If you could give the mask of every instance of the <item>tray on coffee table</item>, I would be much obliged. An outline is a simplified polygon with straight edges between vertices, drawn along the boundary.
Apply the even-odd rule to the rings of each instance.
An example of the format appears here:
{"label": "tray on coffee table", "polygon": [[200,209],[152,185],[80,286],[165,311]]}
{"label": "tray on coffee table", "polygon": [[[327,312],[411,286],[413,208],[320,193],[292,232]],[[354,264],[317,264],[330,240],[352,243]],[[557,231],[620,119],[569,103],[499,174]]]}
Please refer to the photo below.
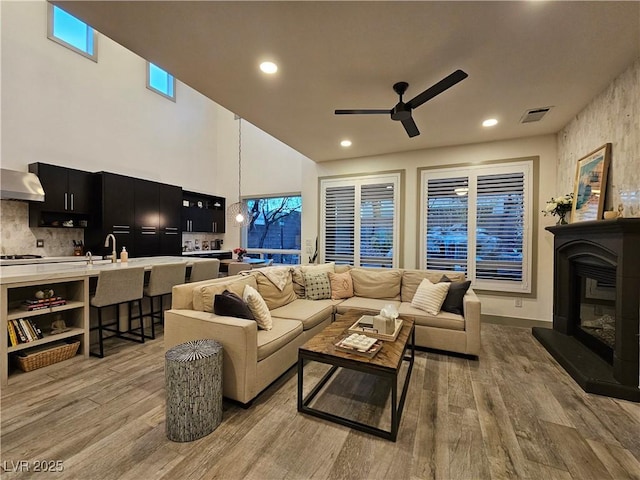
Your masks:
{"label": "tray on coffee table", "polygon": [[374,324],[373,320],[374,316],[370,315],[362,315],[348,330],[347,332],[363,334],[370,337],[386,341],[395,341],[403,325],[402,319],[395,319],[395,328],[394,332],[390,334],[379,332],[379,330],[374,328]]}

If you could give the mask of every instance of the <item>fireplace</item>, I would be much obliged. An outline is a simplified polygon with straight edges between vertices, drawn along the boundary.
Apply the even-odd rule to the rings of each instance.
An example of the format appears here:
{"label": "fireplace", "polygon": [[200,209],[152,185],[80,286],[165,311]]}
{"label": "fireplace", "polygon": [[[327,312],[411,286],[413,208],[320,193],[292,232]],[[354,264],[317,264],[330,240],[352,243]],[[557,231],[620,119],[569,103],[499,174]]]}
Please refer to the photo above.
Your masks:
{"label": "fireplace", "polygon": [[533,334],[580,385],[585,391],[640,402],[640,351],[639,347],[640,297],[640,219],[621,219],[583,222],[546,228],[554,234],[554,286],[553,329],[533,328]]}

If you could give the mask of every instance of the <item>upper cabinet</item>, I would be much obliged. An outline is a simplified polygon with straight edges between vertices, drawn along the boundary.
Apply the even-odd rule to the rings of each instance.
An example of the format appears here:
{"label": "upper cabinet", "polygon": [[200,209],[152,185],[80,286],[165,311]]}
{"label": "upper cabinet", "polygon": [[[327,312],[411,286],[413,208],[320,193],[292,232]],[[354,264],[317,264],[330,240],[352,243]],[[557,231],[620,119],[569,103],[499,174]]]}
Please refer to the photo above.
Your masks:
{"label": "upper cabinet", "polygon": [[30,227],[86,227],[92,210],[91,192],[93,188],[94,176],[89,172],[53,165],[41,163],[34,163],[29,165],[29,171],[36,174],[39,178],[45,192],[45,202],[30,202]]}
{"label": "upper cabinet", "polygon": [[182,228],[184,232],[221,233],[225,233],[225,198],[184,191],[183,196],[182,221]]}

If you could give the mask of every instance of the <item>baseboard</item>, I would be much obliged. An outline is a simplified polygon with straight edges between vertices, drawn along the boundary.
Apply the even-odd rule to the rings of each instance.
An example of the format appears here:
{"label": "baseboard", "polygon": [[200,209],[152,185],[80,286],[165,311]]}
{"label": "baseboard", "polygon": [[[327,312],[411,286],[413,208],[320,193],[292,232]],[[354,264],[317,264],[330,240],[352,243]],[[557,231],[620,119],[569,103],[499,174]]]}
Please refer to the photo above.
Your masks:
{"label": "baseboard", "polygon": [[532,319],[509,317],[481,314],[481,323],[485,323],[509,326],[530,328],[534,327],[547,328],[552,329],[553,325],[552,321],[545,321]]}

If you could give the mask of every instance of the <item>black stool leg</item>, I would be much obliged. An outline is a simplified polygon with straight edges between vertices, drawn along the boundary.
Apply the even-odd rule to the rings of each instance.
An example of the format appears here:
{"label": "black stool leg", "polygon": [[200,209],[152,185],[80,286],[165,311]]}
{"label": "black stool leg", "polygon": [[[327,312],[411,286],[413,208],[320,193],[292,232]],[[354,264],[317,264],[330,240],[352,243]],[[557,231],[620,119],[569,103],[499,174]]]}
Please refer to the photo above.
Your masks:
{"label": "black stool leg", "polygon": [[102,307],[98,307],[98,323],[99,345],[99,358],[103,358],[104,356],[103,335],[102,314]]}
{"label": "black stool leg", "polygon": [[144,343],[145,341],[144,329],[143,314],[142,307],[142,303],[141,299],[137,299],[138,307],[138,316],[140,328],[141,343]]}

